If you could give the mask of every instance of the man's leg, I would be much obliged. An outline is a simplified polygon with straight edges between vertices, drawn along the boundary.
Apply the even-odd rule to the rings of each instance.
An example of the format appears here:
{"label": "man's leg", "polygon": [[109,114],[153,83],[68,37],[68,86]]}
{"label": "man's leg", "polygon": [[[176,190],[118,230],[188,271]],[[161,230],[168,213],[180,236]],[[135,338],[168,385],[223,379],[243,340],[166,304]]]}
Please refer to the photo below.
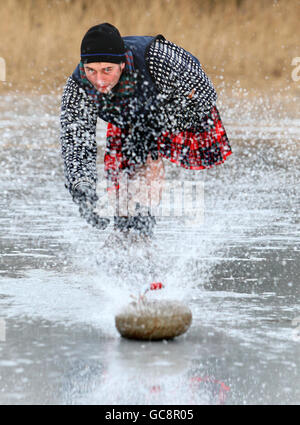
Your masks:
{"label": "man's leg", "polygon": [[136,168],[133,174],[123,173],[120,177],[120,186],[117,198],[118,208],[117,206],[118,215],[115,216],[115,229],[124,232],[134,231],[136,233],[147,236],[152,236],[154,227],[156,223],[155,217],[151,214],[151,210],[159,204],[161,197],[162,188],[164,179],[164,167],[162,157],[154,161],[149,154],[146,164],[141,167]]}
{"label": "man's leg", "polygon": [[124,217],[120,216],[114,216],[114,229],[119,231],[125,233],[133,232],[142,236],[151,237],[153,236],[153,232],[156,222],[155,218],[149,211],[147,215],[139,213],[137,215]]}

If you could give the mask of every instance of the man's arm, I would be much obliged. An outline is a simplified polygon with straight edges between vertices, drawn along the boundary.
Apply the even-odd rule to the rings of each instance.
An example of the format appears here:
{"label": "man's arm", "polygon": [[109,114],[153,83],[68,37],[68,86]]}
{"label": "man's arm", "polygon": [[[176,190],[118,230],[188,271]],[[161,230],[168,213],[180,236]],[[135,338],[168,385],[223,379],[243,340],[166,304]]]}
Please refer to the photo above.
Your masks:
{"label": "man's arm", "polygon": [[95,104],[89,100],[83,89],[70,77],[68,80],[63,93],[61,109],[61,144],[66,180],[66,186],[69,190],[74,201],[79,204],[79,210],[81,215],[90,224],[100,229],[104,229],[109,224],[109,219],[99,217],[94,211],[97,200],[96,188],[97,180],[97,170],[96,166],[97,154],[96,134],[97,114],[97,108]]}
{"label": "man's arm", "polygon": [[201,124],[201,120],[209,113],[211,109],[216,103],[217,95],[212,83],[202,68],[200,62],[188,52],[182,48],[166,40],[163,37],[156,40],[149,50],[149,55],[148,62],[150,71],[160,92],[166,99],[164,107],[169,119],[169,126],[175,130],[187,130],[191,128],[197,129]]}
{"label": "man's arm", "polygon": [[68,80],[63,93],[61,108],[61,145],[66,181],[66,186],[73,195],[77,188],[82,185],[89,187],[93,190],[96,190],[97,176],[96,162],[97,156],[96,131],[97,117],[97,107],[88,99],[86,94],[82,88],[70,77]]}

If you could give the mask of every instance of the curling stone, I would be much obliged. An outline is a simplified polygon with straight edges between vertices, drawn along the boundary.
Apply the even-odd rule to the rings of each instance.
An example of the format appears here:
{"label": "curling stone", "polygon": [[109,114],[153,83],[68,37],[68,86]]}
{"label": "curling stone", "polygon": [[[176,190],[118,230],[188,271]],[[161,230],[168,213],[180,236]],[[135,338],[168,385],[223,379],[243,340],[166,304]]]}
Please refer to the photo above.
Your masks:
{"label": "curling stone", "polygon": [[[154,340],[171,339],[185,333],[188,329],[192,320],[192,315],[189,307],[181,302],[172,300],[148,300],[143,296],[137,301],[132,302],[121,311],[115,318],[116,328],[123,337],[132,339],[145,340]],[[153,286],[158,284],[151,284],[150,289],[159,289]]]}

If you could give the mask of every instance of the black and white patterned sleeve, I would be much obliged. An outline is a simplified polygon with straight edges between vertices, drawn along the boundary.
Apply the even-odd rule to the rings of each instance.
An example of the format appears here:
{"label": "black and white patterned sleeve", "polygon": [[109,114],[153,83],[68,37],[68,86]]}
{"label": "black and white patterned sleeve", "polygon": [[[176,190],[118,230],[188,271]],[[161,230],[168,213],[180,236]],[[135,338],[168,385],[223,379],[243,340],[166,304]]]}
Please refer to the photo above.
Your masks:
{"label": "black and white patterned sleeve", "polygon": [[66,186],[71,193],[76,188],[78,184],[84,183],[95,189],[97,181],[97,171],[96,167],[97,153],[96,135],[97,113],[97,108],[94,103],[88,99],[88,95],[71,76],[67,81],[62,98],[60,123],[61,121],[61,145],[66,181]]}
{"label": "black and white patterned sleeve", "polygon": [[149,69],[155,81],[157,87],[167,100],[165,103],[165,109],[172,127],[176,127],[182,130],[201,125],[204,116],[208,115],[211,109],[216,103],[217,95],[212,83],[202,68],[200,62],[190,54],[182,48],[167,40],[162,37],[156,39],[149,49],[148,58]]}

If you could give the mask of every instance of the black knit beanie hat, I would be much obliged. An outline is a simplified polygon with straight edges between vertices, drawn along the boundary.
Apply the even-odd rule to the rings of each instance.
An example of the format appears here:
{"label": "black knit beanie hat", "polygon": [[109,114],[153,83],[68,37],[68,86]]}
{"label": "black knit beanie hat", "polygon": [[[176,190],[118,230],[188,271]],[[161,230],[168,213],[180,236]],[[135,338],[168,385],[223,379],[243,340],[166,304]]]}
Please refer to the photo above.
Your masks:
{"label": "black knit beanie hat", "polygon": [[100,62],[118,63],[125,62],[125,48],[123,40],[117,28],[108,23],[103,23],[98,25],[91,27],[84,36],[81,45],[81,60],[83,63]]}

